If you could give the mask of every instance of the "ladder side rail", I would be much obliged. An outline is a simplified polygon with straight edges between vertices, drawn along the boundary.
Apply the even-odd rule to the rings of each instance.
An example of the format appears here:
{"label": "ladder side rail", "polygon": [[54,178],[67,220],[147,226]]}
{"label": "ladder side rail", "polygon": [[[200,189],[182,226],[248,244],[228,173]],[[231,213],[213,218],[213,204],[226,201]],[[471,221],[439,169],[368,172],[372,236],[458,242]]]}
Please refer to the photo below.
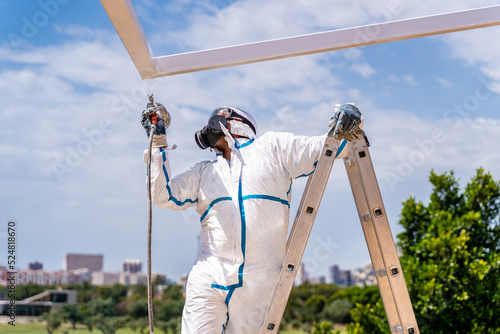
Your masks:
{"label": "ladder side rail", "polygon": [[374,229],[376,234],[381,253],[385,264],[385,268],[404,333],[413,334],[418,334],[419,332],[410,298],[392,234],[383,202],[366,140],[362,138],[363,139],[351,142],[352,147],[358,168],[360,178],[373,222]]}
{"label": "ladder side rail", "polygon": [[348,154],[344,159],[345,166],[361,224],[376,277],[391,332],[392,333],[397,333],[401,325],[387,275],[383,275],[385,266],[377,239],[367,202],[363,189],[354,153],[350,143],[347,149]]}
{"label": "ladder side rail", "polygon": [[306,184],[304,190],[304,192],[299,205],[297,211],[293,224],[288,237],[286,247],[288,253],[288,251],[291,243],[293,239],[297,229],[300,216],[300,212],[302,211],[306,201],[308,197],[308,194],[310,190],[313,177],[314,173],[309,176]]}
{"label": "ladder side rail", "polygon": [[286,255],[277,284],[274,294],[261,330],[261,334],[269,334],[278,332],[279,326],[286,307],[287,302],[297,274],[302,258],[326,185],[332,168],[340,141],[330,136],[330,133],[326,138],[316,170],[309,178],[308,182],[308,186],[305,190],[301,203],[302,207],[298,213],[287,244],[288,246]]}

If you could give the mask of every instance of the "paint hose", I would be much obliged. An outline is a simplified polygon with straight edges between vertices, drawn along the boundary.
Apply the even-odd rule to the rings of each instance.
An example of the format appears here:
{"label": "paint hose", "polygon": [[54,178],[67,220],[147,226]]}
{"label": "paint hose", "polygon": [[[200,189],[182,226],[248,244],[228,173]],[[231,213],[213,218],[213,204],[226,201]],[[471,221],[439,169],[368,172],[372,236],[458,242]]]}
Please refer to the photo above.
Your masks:
{"label": "paint hose", "polygon": [[148,205],[148,234],[147,257],[147,286],[148,308],[148,314],[150,334],[154,334],[153,309],[152,287],[151,262],[151,251],[152,229],[152,207],[151,192],[152,194],[151,185],[151,168],[152,146],[154,134],[156,130],[156,119],[152,122],[149,137],[148,149],[147,166],[147,183]]}

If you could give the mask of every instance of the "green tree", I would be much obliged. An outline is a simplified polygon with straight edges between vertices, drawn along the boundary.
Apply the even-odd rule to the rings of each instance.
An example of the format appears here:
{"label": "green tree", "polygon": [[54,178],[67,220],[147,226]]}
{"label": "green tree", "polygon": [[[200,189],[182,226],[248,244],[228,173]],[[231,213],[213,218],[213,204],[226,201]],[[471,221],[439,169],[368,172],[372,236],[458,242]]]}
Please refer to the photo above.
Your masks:
{"label": "green tree", "polygon": [[359,303],[363,305],[369,304],[373,305],[377,302],[381,301],[381,297],[380,292],[378,286],[374,285],[375,286],[369,286],[361,287],[355,286],[343,289],[332,295],[329,299],[330,303],[331,302],[337,299],[345,298],[349,300],[351,304],[355,305]]}
{"label": "green tree", "polygon": [[142,318],[131,319],[129,322],[129,326],[133,331],[139,330],[139,333],[144,334],[146,334],[148,332],[149,326],[149,321],[148,317],[140,317]]}
{"label": "green tree", "polygon": [[310,309],[311,313],[318,315],[322,312],[327,303],[327,300],[325,296],[320,294],[319,294],[312,296],[306,300],[306,304]]}
{"label": "green tree", "polygon": [[161,322],[161,326],[162,330],[172,330],[175,334],[180,328],[180,323],[182,315],[184,304],[184,298],[179,300],[171,300],[163,303],[155,314],[156,318]]}
{"label": "green tree", "polygon": [[141,334],[145,332],[149,325],[148,312],[148,301],[144,299],[139,300],[129,304],[127,312],[131,319],[129,322],[129,327],[134,330],[134,331],[138,329]]}
{"label": "green tree", "polygon": [[307,283],[299,286],[293,287],[283,316],[282,324],[287,325],[296,326],[297,322],[299,321],[304,324],[311,324],[319,320],[319,316],[323,309],[328,303],[334,295],[342,291],[336,284],[311,284]]}
{"label": "green tree", "polygon": [[182,291],[182,286],[175,284],[171,284],[173,285],[169,285],[163,290],[163,294],[162,298],[164,301],[169,300],[179,300],[184,299]]}
{"label": "green tree", "polygon": [[117,316],[117,314],[114,301],[110,298],[106,299],[97,299],[90,301],[87,305],[87,311],[89,316],[95,316],[100,315],[106,317],[113,317]]}
{"label": "green tree", "polygon": [[53,289],[54,287],[45,286],[41,286],[37,284],[33,283],[27,283],[29,284],[17,285],[16,290],[16,300],[22,300],[27,298],[38,294],[43,292],[48,289]]}
{"label": "green tree", "polygon": [[362,304],[356,304],[356,308],[351,311],[352,322],[345,327],[348,334],[390,334],[391,332],[387,322],[384,308],[382,302],[378,302],[372,306],[369,304],[364,305]]}
{"label": "green tree", "polygon": [[91,321],[93,322],[95,328],[99,329],[103,334],[115,334],[118,329],[123,327],[126,325],[127,321],[126,317],[107,317],[99,314],[92,317]]}
{"label": "green tree", "polygon": [[82,322],[83,320],[83,314],[79,306],[75,304],[73,304],[65,303],[60,309],[58,313],[63,321],[69,321],[71,324],[73,329],[76,329],[76,323],[78,322]]}
{"label": "green tree", "polygon": [[333,325],[329,322],[322,322],[320,323],[316,323],[314,326],[312,330],[312,334],[340,334],[341,332],[339,330],[335,331]]}
{"label": "green tree", "polygon": [[92,298],[92,297],[95,292],[95,288],[93,286],[92,287],[88,281],[85,281],[81,284],[77,284],[73,285],[73,290],[74,288],[77,292],[77,301],[79,304],[82,303],[86,303],[93,299]]}
{"label": "green tree", "polygon": [[323,317],[330,321],[334,323],[346,323],[351,322],[350,311],[353,307],[352,303],[346,298],[340,298],[333,301],[325,307],[323,313]]}
{"label": "green tree", "polygon": [[140,318],[143,317],[148,317],[148,304],[147,300],[139,300],[129,305],[128,312],[129,315],[134,319]]}
{"label": "green tree", "polygon": [[399,222],[405,230],[397,236],[403,253],[401,261],[421,333],[500,333],[500,318],[498,314],[500,307],[500,225],[499,221],[500,199],[500,183],[482,169],[478,169],[473,177],[462,192],[453,172],[438,174],[431,172],[430,181],[433,187],[429,203],[426,205],[412,197],[405,201]]}
{"label": "green tree", "polygon": [[40,319],[41,321],[45,321],[46,325],[46,329],[49,334],[53,334],[55,330],[60,327],[61,323],[61,319],[59,315],[57,313],[51,312],[49,313],[44,313]]}
{"label": "green tree", "polygon": [[86,304],[85,324],[91,332],[95,328],[99,329],[105,334],[113,334],[113,330],[116,331],[118,327],[122,323],[122,319],[116,316],[118,315],[114,301],[110,298],[106,299],[96,299],[92,300]]}
{"label": "green tree", "polygon": [[141,283],[136,285],[132,288],[133,293],[132,293],[135,298],[138,299],[144,296],[147,296],[147,286],[145,283]]}
{"label": "green tree", "polygon": [[126,298],[127,292],[127,287],[120,284],[115,284],[111,287],[101,287],[97,288],[97,293],[99,298],[104,299],[106,299],[111,298],[115,303],[116,304],[122,301]]}

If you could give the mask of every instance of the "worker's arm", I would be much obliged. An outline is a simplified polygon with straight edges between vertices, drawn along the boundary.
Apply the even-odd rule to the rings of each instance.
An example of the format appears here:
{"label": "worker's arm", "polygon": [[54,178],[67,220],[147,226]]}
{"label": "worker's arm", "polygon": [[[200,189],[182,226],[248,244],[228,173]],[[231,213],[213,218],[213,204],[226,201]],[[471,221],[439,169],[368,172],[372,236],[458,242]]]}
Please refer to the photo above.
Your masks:
{"label": "worker's arm", "polygon": [[[189,170],[174,177],[172,175],[168,155],[168,151],[163,147],[153,149],[151,171],[152,193],[152,202],[159,207],[177,210],[185,209],[196,204],[198,199],[198,193],[202,163],[197,164]],[[147,159],[147,152],[145,152],[145,159]]]}
{"label": "worker's arm", "polygon": [[297,136],[291,133],[270,133],[268,134],[275,137],[273,141],[274,145],[274,151],[285,171],[289,179],[292,180],[298,177],[308,175],[314,171],[327,135],[309,137],[307,136]]}
{"label": "worker's arm", "polygon": [[[294,179],[298,177],[307,175],[314,171],[325,142],[327,135],[309,137],[303,136],[298,136],[288,133],[276,133],[275,149],[277,154],[281,157],[282,163],[289,175],[290,179]],[[355,138],[351,134],[362,126],[362,116],[357,107],[353,104],[345,104],[333,106],[334,114],[330,121],[329,126],[333,128],[335,137],[338,138],[337,147],[336,159],[342,159],[347,153],[347,144],[346,139],[351,140]]]}
{"label": "worker's arm", "polygon": [[[141,122],[149,137],[152,126],[156,127],[152,143],[151,170],[151,186],[152,202],[159,207],[180,210],[187,208],[196,204],[201,170],[201,164],[198,164],[186,172],[172,178],[172,175],[168,155],[168,146],[166,138],[166,129],[170,124],[170,115],[162,104],[151,102],[146,110],[142,112]],[[147,163],[148,150],[144,151],[144,161]]]}

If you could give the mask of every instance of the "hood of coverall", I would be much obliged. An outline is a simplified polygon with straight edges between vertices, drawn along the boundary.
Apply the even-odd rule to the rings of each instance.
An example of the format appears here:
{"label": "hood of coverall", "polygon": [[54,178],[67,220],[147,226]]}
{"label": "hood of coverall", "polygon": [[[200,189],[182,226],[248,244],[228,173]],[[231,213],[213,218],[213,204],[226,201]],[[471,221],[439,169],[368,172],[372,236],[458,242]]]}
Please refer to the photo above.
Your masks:
{"label": "hood of coverall", "polygon": [[218,115],[224,116],[228,120],[230,127],[230,131],[231,135],[237,138],[246,138],[251,140],[256,137],[257,129],[257,125],[253,117],[248,113],[239,108],[224,106],[216,108],[212,113],[211,117]]}

